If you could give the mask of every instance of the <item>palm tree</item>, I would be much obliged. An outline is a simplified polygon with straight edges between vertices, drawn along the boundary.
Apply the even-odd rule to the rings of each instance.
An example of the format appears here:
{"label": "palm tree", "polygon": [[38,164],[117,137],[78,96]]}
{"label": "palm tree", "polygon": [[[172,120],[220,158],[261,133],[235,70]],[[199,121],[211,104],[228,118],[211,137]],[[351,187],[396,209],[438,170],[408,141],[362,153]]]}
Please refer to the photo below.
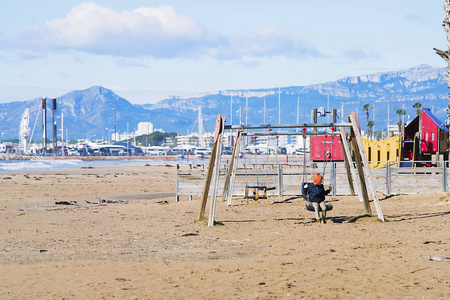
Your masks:
{"label": "palm tree", "polygon": [[399,117],[398,121],[397,125],[398,124],[399,128],[399,132],[400,134],[402,122],[401,117],[407,114],[407,110],[401,109],[396,109],[395,112]]}
{"label": "palm tree", "polygon": [[373,131],[374,121],[369,121],[367,124],[368,128],[368,132],[369,138],[371,141],[373,137]]}
{"label": "palm tree", "polygon": [[371,108],[370,109],[370,104],[368,103],[363,106],[363,111],[367,112],[366,113],[366,121],[368,134],[370,134],[369,125],[368,126],[369,122],[369,111]]}
{"label": "palm tree", "polygon": [[414,108],[416,109],[416,114],[419,115],[420,113],[420,112],[422,105],[420,102],[418,102],[414,104],[413,107]]}

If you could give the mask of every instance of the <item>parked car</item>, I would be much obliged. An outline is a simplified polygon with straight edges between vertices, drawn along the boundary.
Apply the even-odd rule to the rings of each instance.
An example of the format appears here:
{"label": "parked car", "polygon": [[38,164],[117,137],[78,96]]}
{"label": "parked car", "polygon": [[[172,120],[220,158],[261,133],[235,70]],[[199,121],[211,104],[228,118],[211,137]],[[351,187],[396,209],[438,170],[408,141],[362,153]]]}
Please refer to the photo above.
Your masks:
{"label": "parked car", "polygon": [[69,148],[68,150],[67,148],[67,155],[70,156],[77,156],[78,154],[77,150]]}
{"label": "parked car", "polygon": [[160,149],[148,149],[145,151],[145,155],[146,154],[150,156],[157,156],[164,155],[164,150]]}
{"label": "parked car", "polygon": [[300,155],[307,154],[311,153],[309,151],[309,149],[305,148],[299,148],[295,149],[292,153],[292,155]]}
{"label": "parked car", "polygon": [[121,149],[119,149],[115,148],[117,149],[112,149],[110,150],[111,154],[111,156],[120,156],[121,154]]}
{"label": "parked car", "polygon": [[102,147],[100,148],[99,148],[95,150],[94,151],[95,155],[100,156],[111,156],[111,152],[109,148]]}
{"label": "parked car", "polygon": [[77,156],[93,156],[95,155],[94,151],[90,148],[81,148],[77,150]]}
{"label": "parked car", "polygon": [[176,148],[172,148],[174,149],[169,150],[168,155],[186,155],[187,153],[188,152],[184,149]]}
{"label": "parked car", "polygon": [[119,153],[120,156],[132,156],[133,150],[132,148],[124,148],[120,150]]}
{"label": "parked car", "polygon": [[86,148],[81,148],[77,150],[77,156],[87,156],[88,154],[88,152]]}
{"label": "parked car", "polygon": [[[68,149],[66,148],[64,148],[64,156],[68,156]],[[59,149],[58,153],[60,156],[63,155],[63,149]]]}
{"label": "parked car", "polygon": [[195,151],[195,155],[199,157],[204,157],[206,155],[210,155],[211,153],[211,151],[206,148],[197,148]]}
{"label": "parked car", "polygon": [[144,156],[144,153],[142,149],[138,147],[134,147],[136,148],[133,148],[132,155],[135,156]]}
{"label": "parked car", "polygon": [[233,147],[223,147],[222,150],[222,154],[225,155],[231,155],[233,151]]}

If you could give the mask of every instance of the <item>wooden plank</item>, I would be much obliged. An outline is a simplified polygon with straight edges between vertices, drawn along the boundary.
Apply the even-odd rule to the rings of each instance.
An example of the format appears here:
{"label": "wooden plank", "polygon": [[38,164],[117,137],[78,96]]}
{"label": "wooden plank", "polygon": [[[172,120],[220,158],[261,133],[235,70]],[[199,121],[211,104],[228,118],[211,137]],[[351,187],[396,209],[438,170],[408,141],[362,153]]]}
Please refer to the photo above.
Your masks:
{"label": "wooden plank", "polygon": [[[355,195],[355,192],[352,177],[352,173],[350,167],[350,160],[352,158],[348,156],[347,152],[350,152],[345,150],[345,147],[343,142],[341,142],[342,151],[344,156],[344,163],[346,171],[347,179],[351,193],[351,195]],[[345,139],[346,141],[346,133],[344,128],[341,129],[343,130],[340,130],[341,141]]]}
{"label": "wooden plank", "polygon": [[341,143],[345,151],[345,156],[349,159],[349,163],[351,174],[351,175],[356,183],[356,191],[360,200],[360,201],[364,201],[363,197],[360,183],[357,181],[357,177],[355,168],[352,157],[350,151],[350,146],[347,140],[346,135],[345,128],[341,127],[340,128],[339,127],[341,139]]}
{"label": "wooden plank", "polygon": [[366,214],[372,215],[371,209],[368,197],[368,193],[367,188],[361,157],[361,152],[360,154],[358,143],[357,145],[355,134],[354,136],[354,131],[352,128],[351,133],[351,143],[355,153],[354,154],[356,161],[356,165],[358,172],[359,181],[360,183],[361,193],[363,197],[363,201]]}
{"label": "wooden plank", "polygon": [[235,145],[234,146],[231,159],[227,173],[226,179],[224,185],[222,196],[222,202],[223,200],[224,202],[225,196],[228,192],[230,185],[230,180],[232,175],[233,177],[236,169],[238,149],[240,148],[240,143],[242,130],[238,130],[237,132]]}
{"label": "wooden plank", "polygon": [[350,115],[353,131],[356,137],[356,141],[358,145],[363,164],[364,171],[369,183],[369,187],[371,190],[378,217],[378,218],[384,222],[384,218],[379,201],[371,173],[371,172],[367,158],[362,140],[357,124],[356,116],[353,114]]}
{"label": "wooden plank", "polygon": [[217,147],[217,151],[215,163],[216,169],[215,167],[214,186],[211,202],[211,206],[209,215],[208,224],[209,228],[214,226],[215,216],[215,212],[217,196],[217,191],[219,183],[219,168],[222,151],[223,137],[223,132],[224,120],[225,119],[221,118],[221,127],[220,131],[216,140]]}
{"label": "wooden plank", "polygon": [[213,144],[213,146],[210,159],[206,181],[204,187],[202,201],[200,210],[198,218],[199,220],[203,218],[204,216],[210,185],[212,178],[215,160],[215,158],[217,150],[217,142]]}

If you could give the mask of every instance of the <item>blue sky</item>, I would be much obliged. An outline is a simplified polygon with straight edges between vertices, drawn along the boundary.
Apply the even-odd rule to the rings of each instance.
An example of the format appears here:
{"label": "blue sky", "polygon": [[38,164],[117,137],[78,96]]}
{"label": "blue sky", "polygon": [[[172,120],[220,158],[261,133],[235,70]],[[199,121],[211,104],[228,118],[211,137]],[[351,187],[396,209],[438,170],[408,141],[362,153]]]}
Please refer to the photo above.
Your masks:
{"label": "blue sky", "polygon": [[343,77],[404,69],[422,64],[445,68],[444,62],[433,52],[433,46],[445,50],[446,42],[442,22],[444,18],[443,0],[349,0],[345,1],[327,0],[317,1],[287,0],[267,1],[263,0],[143,1],[137,0],[119,1],[111,0],[87,2],[70,0],[58,1],[0,0],[0,102],[24,101],[43,96],[54,98],[74,90],[100,85],[110,89],[133,103],[153,103],[169,96],[186,96],[226,89],[250,89],[305,85],[336,80]]}

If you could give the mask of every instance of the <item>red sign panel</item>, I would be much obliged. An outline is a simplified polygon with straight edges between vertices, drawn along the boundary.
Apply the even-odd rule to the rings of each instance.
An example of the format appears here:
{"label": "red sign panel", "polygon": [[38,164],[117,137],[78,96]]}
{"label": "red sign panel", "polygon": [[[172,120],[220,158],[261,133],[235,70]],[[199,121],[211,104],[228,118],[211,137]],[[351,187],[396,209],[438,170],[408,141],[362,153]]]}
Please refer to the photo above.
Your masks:
{"label": "red sign panel", "polygon": [[322,135],[324,136],[310,136],[310,157],[311,161],[344,161],[343,149],[342,149],[340,136]]}

